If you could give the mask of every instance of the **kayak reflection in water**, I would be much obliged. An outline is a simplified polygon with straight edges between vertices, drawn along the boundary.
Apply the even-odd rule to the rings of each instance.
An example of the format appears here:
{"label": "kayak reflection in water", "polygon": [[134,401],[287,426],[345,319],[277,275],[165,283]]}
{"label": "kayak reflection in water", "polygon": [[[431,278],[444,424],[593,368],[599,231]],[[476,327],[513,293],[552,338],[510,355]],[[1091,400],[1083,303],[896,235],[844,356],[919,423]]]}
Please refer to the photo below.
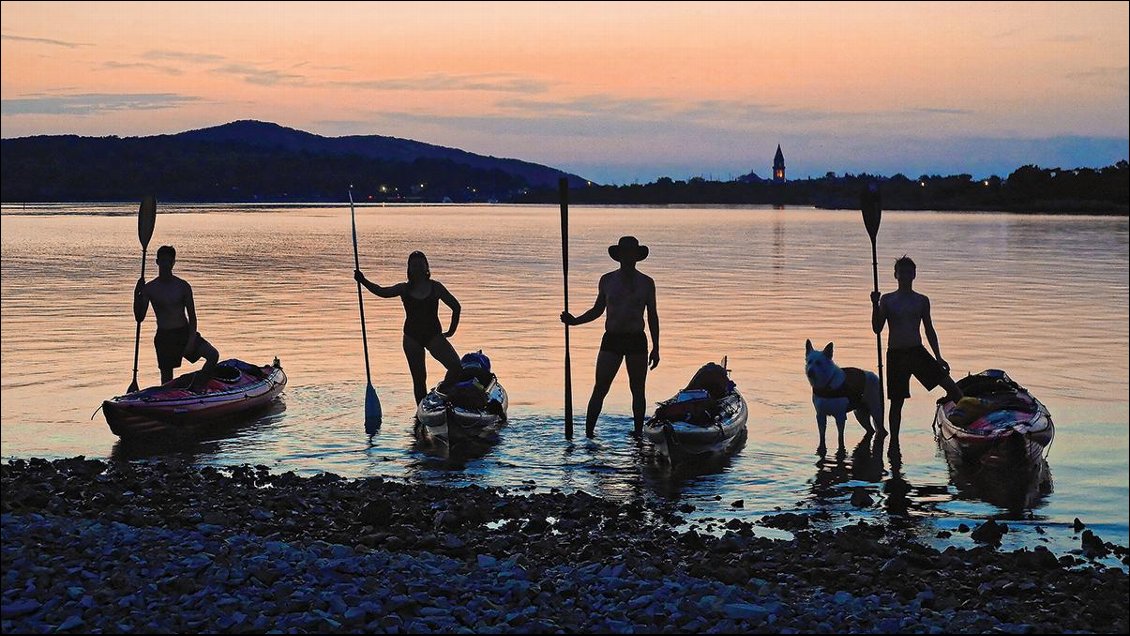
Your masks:
{"label": "kayak reflection in water", "polygon": [[176,249],[168,244],[157,249],[156,262],[159,268],[159,275],[147,283],[140,277],[135,287],[134,312],[138,324],[144,320],[149,304],[153,306],[157,327],[154,341],[162,385],[172,379],[174,369],[180,367],[182,358],[194,363],[204,357],[205,365],[194,379],[193,387],[205,387],[219,358],[218,350],[198,333],[198,329],[192,289],[188,282],[172,274],[176,259]]}
{"label": "kayak reflection in water", "polygon": [[[423,252],[415,251],[409,255],[407,265],[407,281],[386,287],[368,280],[360,270],[355,270],[354,278],[374,294],[383,298],[401,298],[405,311],[403,348],[413,380],[413,387],[416,404],[420,403],[427,394],[426,350],[447,369],[445,383],[457,379],[462,370],[458,354],[448,339],[455,334],[460,318],[461,307],[457,299],[438,281],[432,279],[428,260]],[[439,320],[438,304],[441,300],[452,310],[450,328],[444,333]]]}
{"label": "kayak reflection in water", "polygon": [[[599,281],[597,298],[593,307],[582,315],[575,317],[567,311],[561,313],[561,321],[568,325],[581,325],[595,320],[608,310],[605,331],[597,358],[595,383],[586,414],[586,436],[593,437],[596,421],[602,409],[604,400],[618,371],[622,361],[626,361],[630,387],[633,399],[634,432],[637,437],[641,435],[646,412],[645,384],[648,368],[655,369],[659,362],[659,323],[654,280],[636,269],[637,262],[647,258],[649,249],[632,236],[620,237],[618,244],[608,247],[611,258],[621,263],[619,269],[605,274]],[[652,349],[649,357],[647,337],[644,332],[644,313],[645,309],[652,342]]]}

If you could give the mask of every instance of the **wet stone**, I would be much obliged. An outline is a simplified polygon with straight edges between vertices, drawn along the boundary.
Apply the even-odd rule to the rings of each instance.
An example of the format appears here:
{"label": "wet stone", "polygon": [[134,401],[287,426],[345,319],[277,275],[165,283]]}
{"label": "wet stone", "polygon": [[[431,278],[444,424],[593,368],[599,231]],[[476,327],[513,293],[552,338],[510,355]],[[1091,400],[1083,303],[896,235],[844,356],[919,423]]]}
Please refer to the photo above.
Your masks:
{"label": "wet stone", "polygon": [[[949,546],[942,552],[915,541],[918,528],[862,523],[827,531],[811,524],[833,516],[821,510],[774,514],[756,523],[793,532],[787,541],[758,538],[731,514],[698,521],[711,532],[685,532],[673,526],[671,509],[637,498],[626,504],[578,493],[522,493],[482,488],[457,489],[376,479],[305,478],[255,469],[194,468],[188,463],[110,464],[91,477],[95,467],[40,461],[9,462],[0,473],[3,488],[3,632],[61,631],[134,633],[203,632],[396,632],[485,633],[542,632],[901,632],[918,633],[1127,631],[1127,572],[1045,549],[1010,552]],[[1105,548],[1124,560],[1130,555],[1092,533],[1080,537],[1080,554]],[[30,510],[12,506],[38,491],[54,504]]]}

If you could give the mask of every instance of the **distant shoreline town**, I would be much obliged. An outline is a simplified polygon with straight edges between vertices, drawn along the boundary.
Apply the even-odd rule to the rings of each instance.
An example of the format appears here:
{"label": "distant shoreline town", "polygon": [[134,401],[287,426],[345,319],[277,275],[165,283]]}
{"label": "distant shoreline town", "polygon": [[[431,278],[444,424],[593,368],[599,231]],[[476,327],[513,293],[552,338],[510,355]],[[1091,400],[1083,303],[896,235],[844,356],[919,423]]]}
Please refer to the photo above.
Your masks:
{"label": "distant shoreline town", "polygon": [[826,173],[825,177],[789,180],[781,147],[777,147],[769,179],[750,173],[725,182],[696,177],[681,181],[664,176],[649,184],[602,185],[552,167],[514,159],[490,157],[405,139],[380,136],[324,137],[266,122],[240,121],[211,128],[149,137],[39,136],[0,140],[0,201],[7,203],[131,201],[152,193],[165,202],[198,203],[314,203],[343,201],[350,185],[358,202],[405,203],[550,203],[558,201],[558,180],[567,178],[572,204],[633,205],[765,205],[857,210],[862,189],[878,183],[885,209],[1130,215],[1130,164],[1124,159],[1104,168],[1049,168],[1032,165],[1020,166],[1008,175],[976,180],[971,174],[917,176]]}

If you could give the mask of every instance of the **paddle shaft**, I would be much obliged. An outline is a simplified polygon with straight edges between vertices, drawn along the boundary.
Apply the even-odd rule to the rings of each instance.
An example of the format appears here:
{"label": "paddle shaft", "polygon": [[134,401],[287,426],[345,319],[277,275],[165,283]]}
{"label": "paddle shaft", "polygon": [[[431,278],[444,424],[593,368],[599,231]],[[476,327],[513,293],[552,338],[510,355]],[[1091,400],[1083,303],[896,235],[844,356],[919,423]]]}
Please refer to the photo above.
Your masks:
{"label": "paddle shaft", "polygon": [[[360,321],[363,340],[363,349],[365,362],[367,385],[370,389],[372,388],[370,366],[367,345],[367,334],[363,302],[362,286],[360,281],[357,281],[357,291],[360,314]],[[359,254],[357,240],[357,233],[353,198],[351,188],[349,194],[351,210],[352,233],[355,261],[355,269],[359,270]]]}
{"label": "paddle shaft", "polygon": [[[566,178],[559,178],[559,187],[561,220],[564,310],[568,313],[568,280],[569,276],[568,263],[568,182]],[[565,433],[566,439],[572,439],[573,433],[573,423],[570,350],[570,338],[569,325],[565,324],[564,390],[565,410]]]}
{"label": "paddle shaft", "polygon": [[[880,400],[885,400],[883,367],[881,334],[876,333],[876,344],[878,364],[878,371],[880,394]],[[877,256],[876,241],[875,237],[871,235],[871,240],[873,263],[873,275],[874,291],[878,292]]]}
{"label": "paddle shaft", "polygon": [[[135,392],[138,388],[137,380],[139,361],[139,351],[140,335],[142,322],[138,320],[136,324],[135,343],[135,352],[133,368],[133,378],[128,392]],[[147,246],[143,246],[141,261],[141,279],[144,280],[145,274],[145,269],[147,257]]]}

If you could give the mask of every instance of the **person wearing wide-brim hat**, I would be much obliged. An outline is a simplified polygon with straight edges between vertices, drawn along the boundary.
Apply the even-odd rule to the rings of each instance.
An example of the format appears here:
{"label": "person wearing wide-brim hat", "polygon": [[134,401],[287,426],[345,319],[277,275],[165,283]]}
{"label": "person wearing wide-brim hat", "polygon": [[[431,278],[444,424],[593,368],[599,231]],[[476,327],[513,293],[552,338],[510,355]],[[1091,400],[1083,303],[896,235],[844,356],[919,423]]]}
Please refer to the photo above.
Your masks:
{"label": "person wearing wide-brim hat", "polygon": [[[653,279],[637,270],[636,264],[647,258],[650,250],[633,236],[625,236],[607,249],[611,258],[621,264],[619,268],[602,276],[598,286],[598,295],[594,306],[582,315],[575,317],[567,311],[561,313],[561,321],[568,325],[585,324],[598,318],[607,310],[605,331],[597,358],[595,382],[586,417],[586,435],[593,438],[596,421],[602,409],[604,400],[623,360],[627,368],[633,401],[634,430],[636,435],[641,435],[646,409],[645,385],[647,370],[656,368],[660,360],[659,349],[659,322],[656,304],[656,291]],[[644,316],[645,310],[652,343],[649,356],[647,336],[644,331]]]}

